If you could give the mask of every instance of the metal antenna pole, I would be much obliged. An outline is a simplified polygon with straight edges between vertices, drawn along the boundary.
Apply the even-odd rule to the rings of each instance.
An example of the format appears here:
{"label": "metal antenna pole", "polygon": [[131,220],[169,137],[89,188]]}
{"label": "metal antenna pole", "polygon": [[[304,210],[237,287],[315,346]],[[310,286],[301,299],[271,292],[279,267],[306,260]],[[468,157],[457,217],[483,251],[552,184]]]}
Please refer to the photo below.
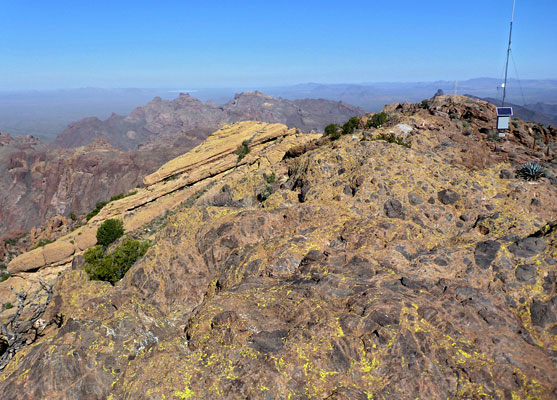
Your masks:
{"label": "metal antenna pole", "polygon": [[503,89],[503,93],[502,106],[503,108],[505,104],[506,90],[507,84],[508,66],[511,47],[511,43],[512,31],[514,17],[516,0],[513,0],[512,19],[511,17],[510,27],[509,38],[507,54],[505,72],[505,77]]}

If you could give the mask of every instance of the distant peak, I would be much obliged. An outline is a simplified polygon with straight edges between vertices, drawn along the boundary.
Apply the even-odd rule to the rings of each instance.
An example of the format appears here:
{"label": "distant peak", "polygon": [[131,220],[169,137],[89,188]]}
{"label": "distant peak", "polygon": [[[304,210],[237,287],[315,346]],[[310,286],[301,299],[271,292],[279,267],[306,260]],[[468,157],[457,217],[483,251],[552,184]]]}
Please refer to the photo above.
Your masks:
{"label": "distant peak", "polygon": [[261,97],[268,99],[272,99],[272,96],[266,94],[256,90],[257,91],[247,91],[237,94],[235,94],[234,99],[237,99],[241,97],[248,97],[252,96]]}

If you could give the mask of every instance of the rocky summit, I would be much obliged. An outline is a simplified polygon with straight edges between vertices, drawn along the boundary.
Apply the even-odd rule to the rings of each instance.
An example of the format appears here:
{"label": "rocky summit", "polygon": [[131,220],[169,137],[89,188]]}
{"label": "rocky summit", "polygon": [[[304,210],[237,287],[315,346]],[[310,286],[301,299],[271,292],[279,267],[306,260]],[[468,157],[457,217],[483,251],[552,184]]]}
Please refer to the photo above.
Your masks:
{"label": "rocky summit", "polygon": [[[439,96],[419,104],[395,104],[384,108],[384,118],[364,114],[344,135],[303,134],[282,124],[239,122],[221,128],[192,150],[172,160],[142,180],[145,186],[130,196],[109,203],[86,224],[51,243],[14,258],[7,267],[12,276],[0,284],[2,330],[0,392],[5,399],[311,399],[553,399],[557,397],[557,241],[556,130],[516,120],[502,136],[495,129],[495,107],[485,102],[460,96]],[[116,284],[89,279],[83,252],[96,244],[96,232],[104,220],[121,219],[128,238],[151,241],[149,249]],[[121,238],[106,250],[115,252],[126,238]],[[33,305],[26,293],[43,293]]]}

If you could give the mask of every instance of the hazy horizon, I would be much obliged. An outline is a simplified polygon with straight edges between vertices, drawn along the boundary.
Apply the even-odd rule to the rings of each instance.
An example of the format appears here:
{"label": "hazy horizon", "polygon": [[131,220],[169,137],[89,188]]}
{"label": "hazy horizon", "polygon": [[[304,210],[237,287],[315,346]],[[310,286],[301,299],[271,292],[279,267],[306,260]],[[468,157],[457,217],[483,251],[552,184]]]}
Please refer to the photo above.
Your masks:
{"label": "hazy horizon", "polygon": [[[28,88],[8,89],[0,88],[0,92],[5,93],[30,92],[36,92],[40,93],[44,92],[67,91],[90,90],[164,90],[177,93],[191,93],[196,91],[205,90],[262,90],[271,88],[284,88],[308,85],[315,85],[338,86],[336,85],[368,86],[384,84],[434,84],[439,83],[446,84],[463,83],[484,80],[503,81],[500,78],[484,76],[486,77],[476,77],[464,79],[441,79],[425,80],[421,81],[417,80],[397,81],[382,80],[372,81],[357,81],[353,82],[343,81],[334,82],[318,81],[307,81],[290,84],[280,85],[242,85],[216,86],[207,85],[203,86],[185,85],[155,86],[151,87],[145,86],[116,86],[112,87],[106,86],[86,86],[64,87],[57,87],[38,89]],[[523,83],[532,82],[557,82],[557,78],[547,77],[543,78],[522,79],[508,78],[508,83],[517,82]]]}

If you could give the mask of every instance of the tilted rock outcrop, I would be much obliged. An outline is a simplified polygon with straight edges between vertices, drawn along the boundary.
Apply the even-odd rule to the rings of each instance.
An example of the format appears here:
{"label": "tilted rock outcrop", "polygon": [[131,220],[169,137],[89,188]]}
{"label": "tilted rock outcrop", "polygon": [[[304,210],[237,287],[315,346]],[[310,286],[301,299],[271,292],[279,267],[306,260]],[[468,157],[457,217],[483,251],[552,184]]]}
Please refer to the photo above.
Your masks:
{"label": "tilted rock outcrop", "polygon": [[[8,398],[166,399],[275,398],[387,399],[510,398],[552,399],[557,395],[557,276],[557,189],[550,179],[556,168],[545,148],[555,149],[555,135],[547,130],[541,139],[522,122],[507,136],[495,140],[481,130],[494,123],[494,110],[487,103],[454,96],[441,96],[428,104],[388,106],[391,121],[380,129],[358,130],[333,142],[315,135],[303,135],[279,125],[242,123],[223,128],[194,150],[166,164],[144,180],[147,186],[135,195],[109,204],[87,225],[42,250],[38,272],[18,274],[20,280],[48,270],[47,254],[57,253],[63,264],[72,242],[74,255],[93,244],[96,227],[105,218],[120,217],[133,236],[151,238],[154,244],[117,285],[89,280],[78,256],[68,256],[44,320],[64,315],[62,326],[50,325],[39,340],[19,351],[0,375],[0,391]],[[549,177],[530,183],[512,176],[516,163],[528,158],[547,165]],[[235,148],[249,139],[251,151],[240,161]],[[403,138],[410,148],[383,140],[391,133]],[[8,267],[14,272],[28,268],[16,259]],[[539,143],[524,147],[531,138]]]}
{"label": "tilted rock outcrop", "polygon": [[201,139],[192,138],[185,140],[175,147],[150,146],[135,152],[122,152],[101,139],[87,146],[71,149],[52,149],[46,144],[32,137],[12,137],[4,134],[5,141],[0,144],[0,235],[14,231],[30,231],[33,227],[41,225],[54,216],[74,214],[85,214],[94,208],[96,202],[106,200],[114,195],[131,190],[141,183],[143,176],[154,171],[163,163],[200,143]]}

